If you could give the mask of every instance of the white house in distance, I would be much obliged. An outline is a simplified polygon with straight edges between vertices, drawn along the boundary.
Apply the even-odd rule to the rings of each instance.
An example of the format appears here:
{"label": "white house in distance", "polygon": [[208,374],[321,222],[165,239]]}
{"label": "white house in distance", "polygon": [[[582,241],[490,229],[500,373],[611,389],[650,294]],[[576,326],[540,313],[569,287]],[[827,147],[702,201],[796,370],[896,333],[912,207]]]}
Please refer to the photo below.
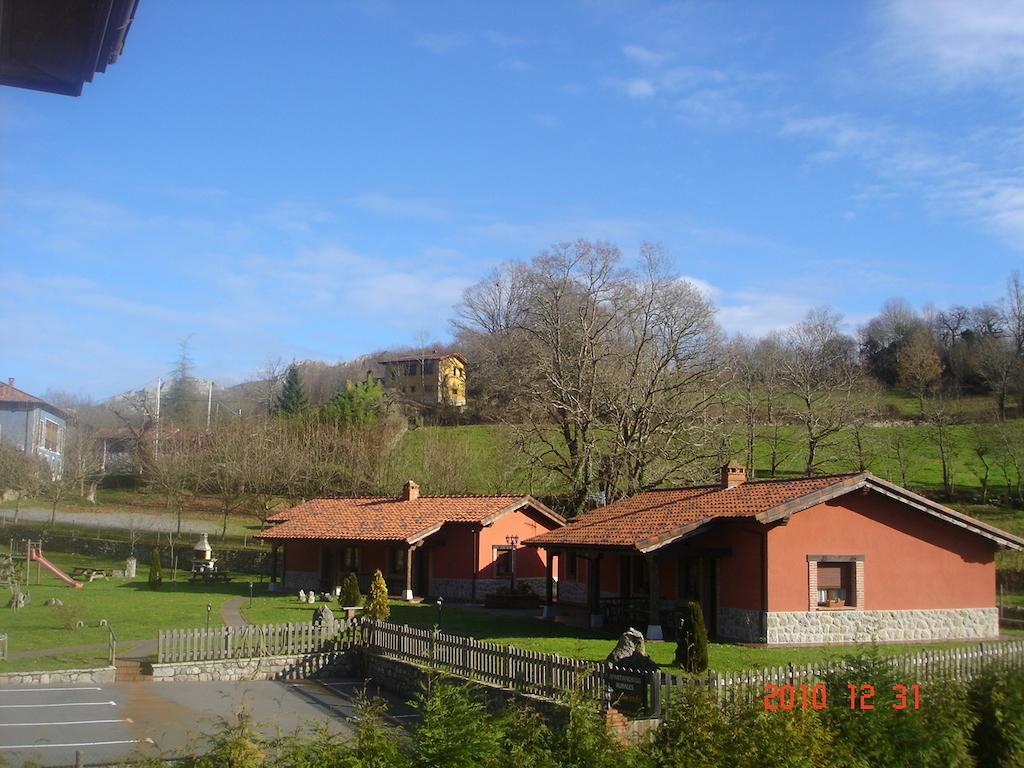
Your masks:
{"label": "white house in distance", "polygon": [[66,418],[63,411],[41,399],[16,388],[14,378],[9,378],[6,383],[0,381],[0,441],[32,455],[37,455],[48,462],[55,477],[61,476],[66,426]]}

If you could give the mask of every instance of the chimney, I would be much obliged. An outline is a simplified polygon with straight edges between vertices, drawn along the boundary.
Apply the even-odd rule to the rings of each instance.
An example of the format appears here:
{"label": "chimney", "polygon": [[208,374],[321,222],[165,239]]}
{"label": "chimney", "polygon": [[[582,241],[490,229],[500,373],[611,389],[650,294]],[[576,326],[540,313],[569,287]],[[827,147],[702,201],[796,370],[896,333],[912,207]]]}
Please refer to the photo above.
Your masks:
{"label": "chimney", "polygon": [[746,468],[734,461],[730,461],[729,463],[721,468],[721,488],[728,489],[746,482]]}
{"label": "chimney", "polygon": [[411,479],[405,483],[403,491],[403,499],[406,501],[416,501],[419,497],[419,485],[413,481]]}
{"label": "chimney", "polygon": [[11,377],[8,380],[8,385],[12,387],[16,386],[15,385],[15,378]]}

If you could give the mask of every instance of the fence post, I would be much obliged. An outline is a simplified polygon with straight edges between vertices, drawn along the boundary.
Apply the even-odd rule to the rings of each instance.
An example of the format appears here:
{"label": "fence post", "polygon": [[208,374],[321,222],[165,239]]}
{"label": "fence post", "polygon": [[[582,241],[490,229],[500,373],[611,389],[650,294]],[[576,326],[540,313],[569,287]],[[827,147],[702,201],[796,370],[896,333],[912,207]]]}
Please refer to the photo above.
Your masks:
{"label": "fence post", "polygon": [[649,679],[649,695],[648,716],[653,717],[658,717],[661,713],[662,706],[661,685],[661,675],[660,671],[653,671],[648,673]]}

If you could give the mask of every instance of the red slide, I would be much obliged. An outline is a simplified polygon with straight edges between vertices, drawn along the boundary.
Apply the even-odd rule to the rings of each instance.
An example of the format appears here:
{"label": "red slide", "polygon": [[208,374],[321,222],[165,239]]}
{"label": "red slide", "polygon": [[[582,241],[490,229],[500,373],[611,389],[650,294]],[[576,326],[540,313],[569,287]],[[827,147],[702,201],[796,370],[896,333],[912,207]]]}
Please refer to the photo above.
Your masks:
{"label": "red slide", "polygon": [[41,566],[49,571],[64,583],[75,588],[82,588],[84,584],[73,579],[46,559],[36,548],[29,549],[29,555],[31,560],[39,562]]}

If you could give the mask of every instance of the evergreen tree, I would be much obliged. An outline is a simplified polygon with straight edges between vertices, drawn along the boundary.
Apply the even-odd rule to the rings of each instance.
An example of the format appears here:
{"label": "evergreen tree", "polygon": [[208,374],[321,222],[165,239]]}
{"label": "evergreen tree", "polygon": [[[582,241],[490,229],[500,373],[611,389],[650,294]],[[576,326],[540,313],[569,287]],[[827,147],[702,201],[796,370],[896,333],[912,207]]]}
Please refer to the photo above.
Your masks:
{"label": "evergreen tree", "polygon": [[358,382],[346,381],[345,388],[339,391],[320,409],[321,420],[338,426],[356,424],[374,424],[384,409],[384,393],[382,383],[369,374],[364,381]]}
{"label": "evergreen tree", "polygon": [[700,604],[695,601],[689,601],[684,608],[683,615],[679,626],[675,661],[685,672],[698,673],[706,671],[708,667],[708,638],[702,610]]}
{"label": "evergreen tree", "polygon": [[377,569],[374,574],[369,593],[369,597],[363,614],[369,619],[375,621],[387,621],[390,616],[390,607],[388,601],[388,592],[386,582],[381,571]]}
{"label": "evergreen tree", "polygon": [[342,584],[342,589],[339,600],[342,607],[356,607],[361,605],[362,599],[357,577],[354,572],[349,572]]}
{"label": "evergreen tree", "polygon": [[160,547],[154,547],[152,551],[152,557],[150,566],[148,582],[150,587],[154,589],[160,589],[162,582],[162,575],[161,552]]}
{"label": "evergreen tree", "polygon": [[278,415],[292,416],[301,414],[309,405],[297,365],[293,362],[288,369],[283,383],[281,392],[278,396],[275,410]]}
{"label": "evergreen tree", "polygon": [[188,426],[196,423],[200,417],[200,402],[203,398],[200,393],[198,384],[193,374],[194,365],[189,348],[190,341],[187,337],[180,344],[179,358],[171,375],[170,381],[162,398],[161,414],[176,424]]}

